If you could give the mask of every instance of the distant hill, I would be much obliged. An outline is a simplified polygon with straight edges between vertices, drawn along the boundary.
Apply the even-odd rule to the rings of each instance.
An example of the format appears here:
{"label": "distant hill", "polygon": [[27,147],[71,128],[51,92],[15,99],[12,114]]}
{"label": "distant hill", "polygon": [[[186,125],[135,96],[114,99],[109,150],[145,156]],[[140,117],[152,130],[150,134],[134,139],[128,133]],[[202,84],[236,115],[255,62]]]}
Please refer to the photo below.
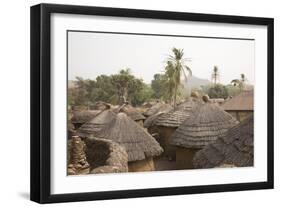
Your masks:
{"label": "distant hill", "polygon": [[190,88],[200,88],[200,86],[202,86],[207,85],[212,83],[210,81],[206,79],[202,79],[195,76],[191,76],[188,80],[187,85]]}

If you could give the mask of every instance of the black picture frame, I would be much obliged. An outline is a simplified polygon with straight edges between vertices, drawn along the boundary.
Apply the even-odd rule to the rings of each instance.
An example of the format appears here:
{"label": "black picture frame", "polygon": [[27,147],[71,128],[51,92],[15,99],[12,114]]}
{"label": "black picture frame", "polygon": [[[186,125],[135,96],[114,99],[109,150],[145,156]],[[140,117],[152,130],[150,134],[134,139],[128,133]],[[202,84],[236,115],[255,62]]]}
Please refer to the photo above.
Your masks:
{"label": "black picture frame", "polygon": [[[143,10],[81,6],[48,4],[40,4],[31,7],[31,34],[30,38],[31,46],[31,55],[30,59],[31,65],[31,147],[30,158],[31,162],[30,187],[30,199],[35,202],[44,203],[80,201],[128,198],[154,196],[159,196],[187,194],[249,190],[262,189],[272,189],[274,186],[274,149],[273,145],[274,123],[274,69],[273,71],[274,63],[274,20],[269,18],[221,15],[188,13],[161,11]],[[232,184],[227,184],[196,186],[177,187],[146,189],[99,192],[94,192],[67,194],[50,194],[50,171],[51,167],[50,156],[50,142],[51,116],[50,112],[51,102],[50,79],[51,81],[50,62],[50,25],[50,15],[53,13],[60,13],[123,17],[175,20],[201,22],[211,22],[267,26],[267,39],[268,43],[267,52],[268,63],[267,68],[268,81],[267,90],[268,97],[267,98],[268,109],[267,125],[268,129],[267,136],[267,182],[255,182]]]}

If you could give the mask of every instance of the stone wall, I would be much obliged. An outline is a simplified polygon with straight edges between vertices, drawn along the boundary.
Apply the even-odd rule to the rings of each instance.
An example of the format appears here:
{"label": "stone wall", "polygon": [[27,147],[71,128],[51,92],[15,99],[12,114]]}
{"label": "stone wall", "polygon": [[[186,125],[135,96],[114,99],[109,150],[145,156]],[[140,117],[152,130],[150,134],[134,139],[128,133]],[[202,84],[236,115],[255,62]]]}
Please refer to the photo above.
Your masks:
{"label": "stone wall", "polygon": [[85,139],[85,142],[87,146],[86,150],[87,160],[89,162],[91,170],[90,173],[109,173],[124,172],[128,172],[128,156],[126,151],[123,147],[116,143],[110,140],[102,139]]}

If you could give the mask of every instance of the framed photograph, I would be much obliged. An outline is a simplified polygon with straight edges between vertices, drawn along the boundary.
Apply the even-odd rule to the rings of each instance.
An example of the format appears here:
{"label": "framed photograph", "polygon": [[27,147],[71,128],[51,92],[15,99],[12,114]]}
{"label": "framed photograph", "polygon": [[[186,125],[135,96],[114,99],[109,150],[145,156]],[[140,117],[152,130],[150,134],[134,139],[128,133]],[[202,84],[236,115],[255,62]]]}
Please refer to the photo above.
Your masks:
{"label": "framed photograph", "polygon": [[41,203],[63,202],[186,194],[263,189],[273,189],[273,108],[273,50],[273,19],[269,18],[187,13],[175,12],[47,4],[31,6],[31,200]]}

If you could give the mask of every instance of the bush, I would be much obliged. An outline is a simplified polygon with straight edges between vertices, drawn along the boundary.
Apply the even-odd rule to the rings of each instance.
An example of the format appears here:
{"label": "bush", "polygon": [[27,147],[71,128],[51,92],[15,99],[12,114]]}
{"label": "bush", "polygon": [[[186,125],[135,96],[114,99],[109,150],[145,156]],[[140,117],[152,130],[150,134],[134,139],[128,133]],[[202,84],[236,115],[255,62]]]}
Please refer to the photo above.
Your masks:
{"label": "bush", "polygon": [[215,84],[217,85],[211,86],[208,90],[208,96],[211,98],[222,98],[226,99],[229,96],[227,88],[223,85],[219,84]]}

